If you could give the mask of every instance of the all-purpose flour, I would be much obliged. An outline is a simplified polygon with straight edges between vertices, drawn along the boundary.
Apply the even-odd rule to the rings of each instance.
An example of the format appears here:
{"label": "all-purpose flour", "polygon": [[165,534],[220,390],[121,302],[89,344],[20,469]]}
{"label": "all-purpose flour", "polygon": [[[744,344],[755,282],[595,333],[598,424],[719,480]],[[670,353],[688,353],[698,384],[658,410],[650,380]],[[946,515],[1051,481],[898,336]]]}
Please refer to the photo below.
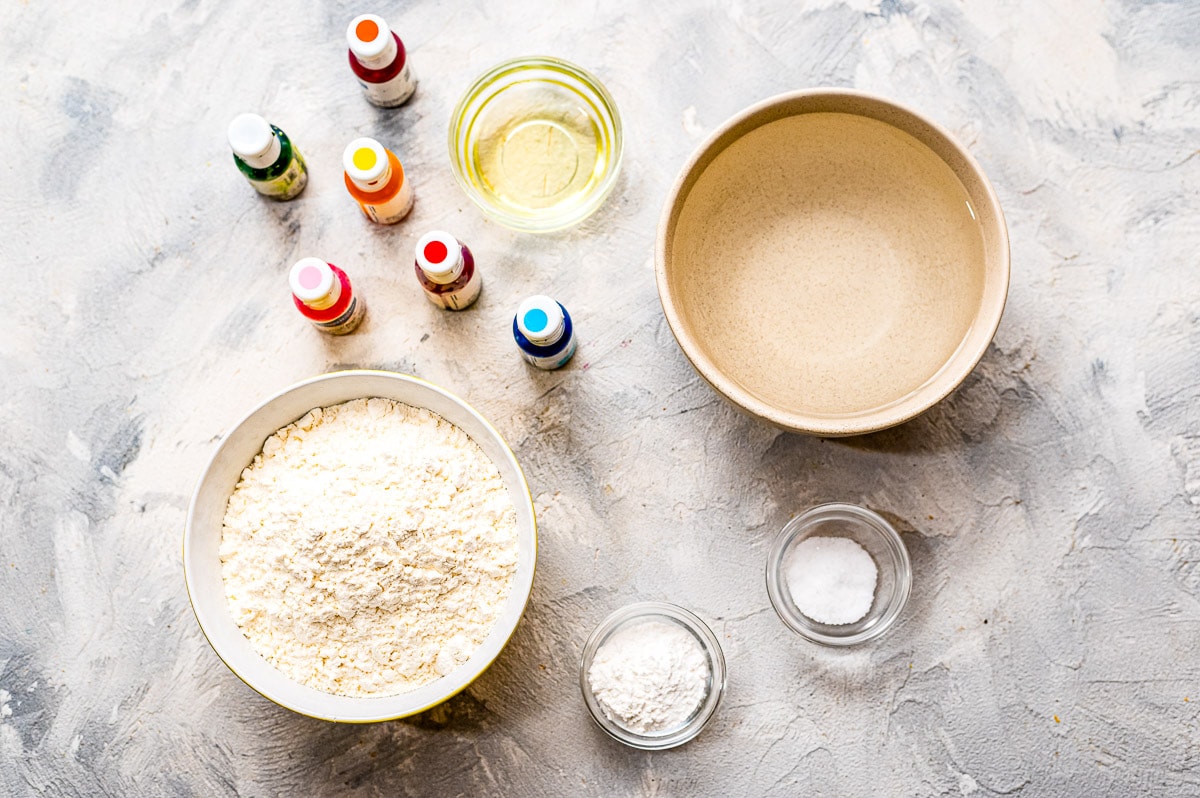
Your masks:
{"label": "all-purpose flour", "polygon": [[364,399],[313,411],[269,438],[230,496],[220,549],[225,590],[231,613],[255,650],[295,680],[330,693],[352,696],[388,695],[413,690],[448,673],[467,660],[491,630],[510,591],[518,559],[515,508],[496,466],[464,432],[435,414],[386,399]]}
{"label": "all-purpose flour", "polygon": [[631,731],[642,734],[673,730],[685,722],[705,698],[709,675],[709,665],[705,654],[692,634],[675,624],[661,621],[644,621],[620,629],[606,640],[596,653],[587,674],[592,691],[606,716]]}

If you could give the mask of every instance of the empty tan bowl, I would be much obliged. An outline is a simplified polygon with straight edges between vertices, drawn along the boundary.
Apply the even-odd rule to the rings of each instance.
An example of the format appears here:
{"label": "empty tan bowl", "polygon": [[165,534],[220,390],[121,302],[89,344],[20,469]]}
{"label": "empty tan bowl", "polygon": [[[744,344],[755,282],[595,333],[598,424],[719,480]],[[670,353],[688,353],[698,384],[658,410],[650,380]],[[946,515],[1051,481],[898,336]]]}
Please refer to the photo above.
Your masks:
{"label": "empty tan bowl", "polygon": [[657,285],[667,320],[684,354],[717,392],[751,414],[788,430],[825,436],[857,435],[890,427],[915,417],[948,395],[978,363],[997,329],[1006,299],[1010,269],[1007,229],[997,197],[978,163],[945,130],[911,110],[870,94],[840,89],[816,89],[778,95],[744,110],[711,135],[690,158],[669,194],[659,224],[656,251]]}

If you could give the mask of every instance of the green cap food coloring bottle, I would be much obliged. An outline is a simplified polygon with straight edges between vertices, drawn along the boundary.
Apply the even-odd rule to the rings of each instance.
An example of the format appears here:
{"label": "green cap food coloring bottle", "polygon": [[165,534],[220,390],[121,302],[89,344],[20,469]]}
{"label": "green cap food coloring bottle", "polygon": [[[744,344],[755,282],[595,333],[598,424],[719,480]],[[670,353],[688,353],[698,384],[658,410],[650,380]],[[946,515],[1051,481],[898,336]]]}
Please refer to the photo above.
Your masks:
{"label": "green cap food coloring bottle", "polygon": [[286,134],[257,114],[245,113],[236,117],[229,125],[228,136],[235,163],[247,180],[259,193],[277,200],[289,200],[295,197],[304,189],[308,177],[305,162]]}

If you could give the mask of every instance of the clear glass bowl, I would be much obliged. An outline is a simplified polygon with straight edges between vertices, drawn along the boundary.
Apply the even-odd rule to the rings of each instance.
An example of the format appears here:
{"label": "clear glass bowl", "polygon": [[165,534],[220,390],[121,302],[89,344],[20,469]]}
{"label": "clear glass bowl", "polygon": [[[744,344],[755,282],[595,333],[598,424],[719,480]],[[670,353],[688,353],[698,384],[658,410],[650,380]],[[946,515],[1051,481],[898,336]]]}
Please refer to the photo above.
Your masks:
{"label": "clear glass bowl", "polygon": [[[912,566],[906,547],[893,526],[875,512],[852,504],[828,503],[812,508],[786,524],[774,541],[768,555],[766,570],[767,589],[773,607],[786,625],[810,641],[829,646],[850,646],[876,638],[888,630],[898,618],[908,599],[912,583]],[[817,536],[849,538],[859,544],[870,554],[879,570],[871,608],[863,618],[854,623],[830,625],[806,617],[794,603],[787,581],[787,567],[791,553],[802,540]]]}
{"label": "clear glass bowl", "polygon": [[[665,602],[643,602],[628,605],[615,611],[599,624],[586,641],[580,661],[580,686],[586,706],[599,727],[618,741],[639,749],[656,750],[671,748],[687,742],[697,736],[714,714],[724,693],[726,682],[726,668],[723,653],[716,636],[701,619],[686,609]],[[700,646],[709,664],[709,671],[704,698],[690,716],[679,726],[648,734],[639,733],[626,728],[607,716],[593,693],[588,676],[594,657],[603,644],[617,631],[644,621],[657,621],[678,625],[691,634]]]}
{"label": "clear glass bowl", "polygon": [[577,224],[597,209],[614,187],[624,151],[621,123],[614,101],[599,80],[578,66],[552,57],[524,57],[500,63],[479,77],[465,92],[452,113],[449,134],[450,159],[454,175],[468,197],[490,217],[511,228],[528,232],[551,232]]}

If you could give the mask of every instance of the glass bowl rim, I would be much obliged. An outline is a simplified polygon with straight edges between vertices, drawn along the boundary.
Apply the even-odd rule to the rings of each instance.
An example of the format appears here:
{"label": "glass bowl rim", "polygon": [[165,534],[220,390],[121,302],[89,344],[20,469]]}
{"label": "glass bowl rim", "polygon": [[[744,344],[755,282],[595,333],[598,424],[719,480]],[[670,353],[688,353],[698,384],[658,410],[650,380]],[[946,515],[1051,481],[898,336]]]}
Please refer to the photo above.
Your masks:
{"label": "glass bowl rim", "polygon": [[[451,112],[447,138],[452,172],[457,183],[470,200],[488,217],[509,228],[523,232],[544,233],[560,231],[582,222],[602,205],[615,186],[621,170],[624,150],[623,124],[616,103],[604,84],[591,72],[570,61],[552,56],[534,55],[510,58],[495,64],[475,78],[459,98]],[[602,180],[585,199],[562,213],[537,216],[532,220],[500,209],[488,202],[466,177],[467,168],[459,152],[460,133],[464,131],[468,109],[485,94],[486,90],[504,76],[520,69],[532,67],[547,67],[564,72],[576,78],[590,92],[602,124],[611,128],[611,154],[608,167]],[[482,103],[471,115],[475,117],[486,103]]]}

